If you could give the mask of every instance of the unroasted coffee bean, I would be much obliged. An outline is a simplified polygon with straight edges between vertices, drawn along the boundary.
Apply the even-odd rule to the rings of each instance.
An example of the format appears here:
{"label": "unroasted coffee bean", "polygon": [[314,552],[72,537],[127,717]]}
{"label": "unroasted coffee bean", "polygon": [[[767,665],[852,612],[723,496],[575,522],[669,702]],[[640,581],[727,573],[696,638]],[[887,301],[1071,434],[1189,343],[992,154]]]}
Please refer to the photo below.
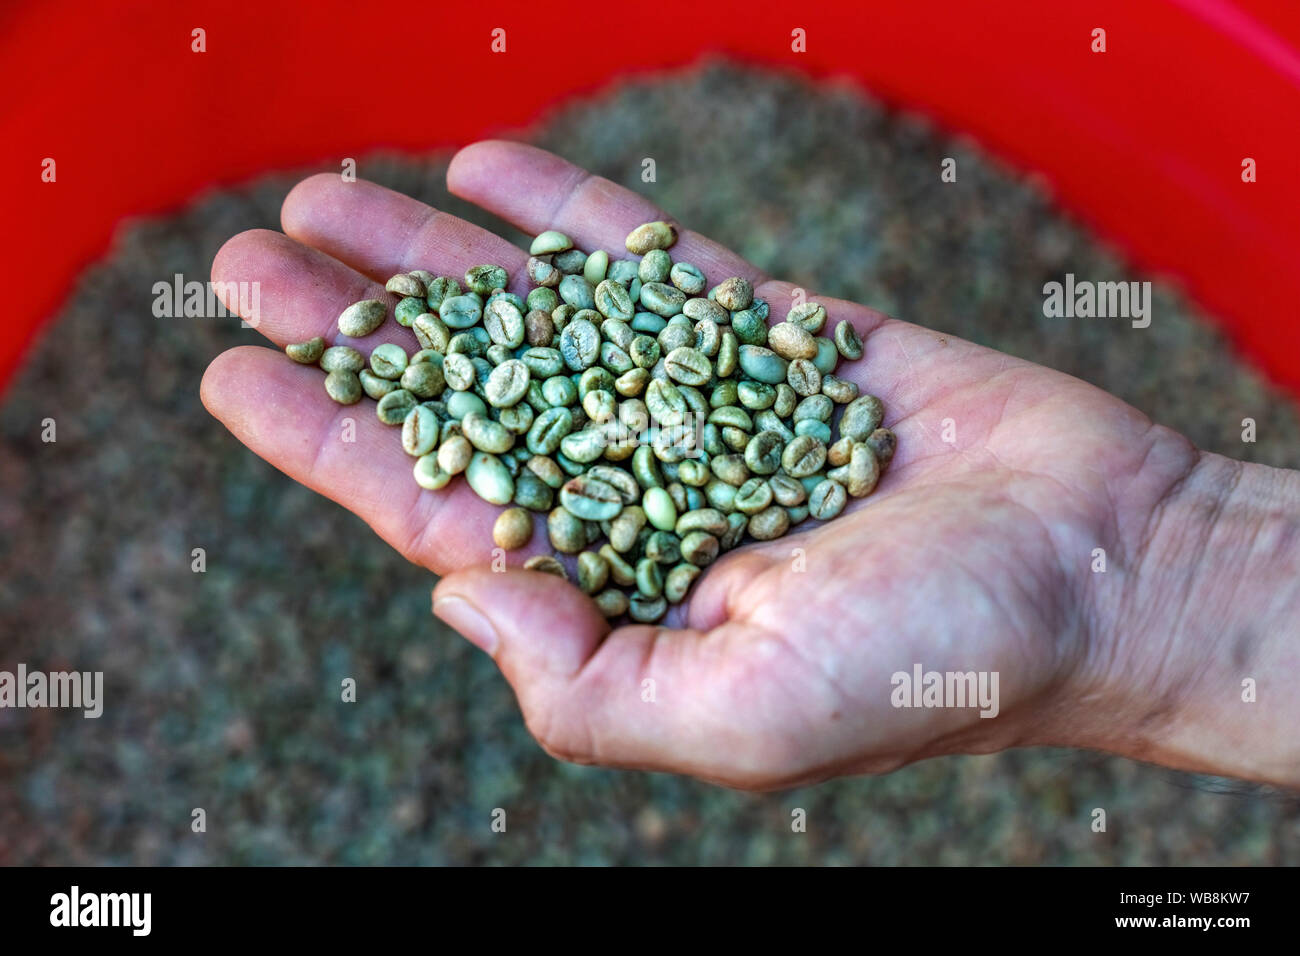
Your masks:
{"label": "unroasted coffee bean", "polygon": [[366,367],[366,361],[361,352],[349,346],[334,346],[324,350],[319,360],[321,368],[326,372],[343,371],[358,373]]}
{"label": "unroasted coffee bean", "polygon": [[319,336],[304,342],[286,345],[285,351],[289,358],[298,363],[310,365],[315,364],[320,360],[325,350],[325,340]]}
{"label": "unroasted coffee bean", "polygon": [[843,510],[847,500],[847,492],[843,485],[836,481],[828,478],[821,481],[813,490],[808,499],[809,515],[816,520],[823,521],[832,519],[840,514]]}
{"label": "unroasted coffee bean", "polygon": [[[550,229],[534,238],[526,266],[527,294],[505,291],[510,276],[501,265],[477,265],[466,272],[464,292],[457,281],[417,269],[391,277],[385,289],[398,298],[394,317],[412,331],[421,351],[390,342],[375,347],[368,362],[350,346],[327,348],[323,337],[285,347],[296,362],[321,365],[331,397],[344,402],[373,397],[379,421],[401,426],[403,449],[416,459],[412,474],[421,488],[441,489],[461,472],[479,498],[508,508],[492,527],[496,546],[514,550],[529,543],[536,514],[546,514],[548,538],[557,553],[577,555],[578,583],[606,615],[653,623],[686,597],[702,568],[747,538],[772,541],[809,516],[824,521],[841,513],[848,498],[870,493],[897,445],[893,431],[882,428],[883,406],[837,372],[839,361],[860,357],[863,345],[850,323],[840,320],[829,338],[825,307],[802,302],[769,330],[770,307],[743,277],[726,277],[711,289],[700,268],[671,259],[676,227],[659,221],[634,229],[626,245],[639,259],[612,259],[606,251],[582,252],[562,233]],[[388,313],[386,300],[355,302],[340,318],[340,331],[359,336],[375,331]],[[524,566],[565,576],[555,557],[537,557]]]}
{"label": "unroasted coffee bean", "polygon": [[846,405],[839,423],[839,434],[856,442],[865,441],[874,430],[880,426],[883,415],[883,406],[878,398],[865,394]]}
{"label": "unroasted coffee bean", "polygon": [[655,221],[641,225],[628,234],[625,245],[628,251],[634,254],[642,255],[656,249],[668,249],[675,243],[677,236],[676,227],[665,221]]}
{"label": "unroasted coffee bean", "polygon": [[579,588],[586,594],[595,594],[603,590],[609,578],[609,564],[598,552],[584,551],[578,556],[577,565]]}
{"label": "unroasted coffee bean", "polygon": [[770,540],[783,536],[789,529],[790,521],[787,509],[778,505],[774,505],[748,518],[748,533],[757,540],[763,541]]}
{"label": "unroasted coffee bean", "polygon": [[387,315],[388,305],[381,300],[371,299],[357,302],[347,307],[338,318],[338,328],[342,334],[354,338],[360,338],[370,335],[382,324]]}
{"label": "unroasted coffee bean", "polygon": [[512,507],[502,512],[495,521],[493,529],[493,538],[497,546],[507,550],[516,550],[525,546],[531,538],[533,527],[532,516],[523,507]]}
{"label": "unroasted coffee bean", "polygon": [[526,560],[523,565],[524,570],[536,571],[558,577],[566,581],[570,578],[562,563],[552,556],[542,555],[536,555]]}
{"label": "unroasted coffee bean", "polygon": [[329,373],[325,380],[325,389],[330,398],[340,404],[347,405],[354,404],[360,400],[363,392],[360,381],[356,373],[351,371],[336,370]]}
{"label": "unroasted coffee bean", "polygon": [[894,432],[887,428],[878,428],[868,436],[865,443],[871,448],[881,466],[887,464],[893,459],[897,444],[897,438]]}
{"label": "unroasted coffee bean", "polygon": [[753,288],[749,281],[741,277],[732,277],[725,280],[716,287],[713,297],[720,306],[730,311],[738,311],[748,308],[753,301]]}

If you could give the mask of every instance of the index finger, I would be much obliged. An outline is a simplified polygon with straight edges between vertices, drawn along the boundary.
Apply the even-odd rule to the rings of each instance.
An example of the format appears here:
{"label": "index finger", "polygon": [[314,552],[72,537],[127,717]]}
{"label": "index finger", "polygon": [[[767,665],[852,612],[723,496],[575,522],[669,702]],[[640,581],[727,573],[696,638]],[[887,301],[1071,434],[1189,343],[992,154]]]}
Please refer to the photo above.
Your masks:
{"label": "index finger", "polygon": [[[453,159],[446,174],[449,191],[480,206],[532,235],[553,228],[568,235],[581,250],[606,250],[612,259],[635,258],[626,248],[627,234],[643,223],[661,220],[677,223],[650,200],[547,151],[521,143],[488,139],[463,148]],[[715,241],[690,230],[679,228],[677,241],[670,250],[674,261],[687,261],[703,271],[713,283],[732,276],[742,276],[756,286],[765,278],[763,272]]]}

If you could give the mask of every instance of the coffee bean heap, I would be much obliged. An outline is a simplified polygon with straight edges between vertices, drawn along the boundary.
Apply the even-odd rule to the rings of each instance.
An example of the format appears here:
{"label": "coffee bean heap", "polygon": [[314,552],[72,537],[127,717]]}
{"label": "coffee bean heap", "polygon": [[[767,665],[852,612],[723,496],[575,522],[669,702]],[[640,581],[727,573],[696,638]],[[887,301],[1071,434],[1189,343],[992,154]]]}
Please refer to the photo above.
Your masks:
{"label": "coffee bean heap", "polygon": [[[474,266],[460,280],[419,270],[392,276],[385,289],[398,297],[394,319],[412,331],[421,349],[409,355],[399,344],[378,345],[367,359],[353,346],[327,346],[321,337],[285,349],[293,361],[321,366],[328,396],[345,406],[370,396],[380,422],[401,427],[402,446],[415,459],[414,478],[424,489],[440,490],[462,471],[474,492],[493,505],[511,505],[494,524],[494,541],[508,551],[526,546],[532,537],[532,513],[545,513],[550,544],[560,554],[575,555],[578,584],[608,616],[653,623],[684,598],[703,568],[747,539],[773,540],[808,518],[826,521],[841,514],[849,498],[869,495],[896,448],[895,434],[882,426],[883,403],[835,373],[841,359],[861,359],[864,345],[848,320],[838,322],[828,338],[826,308],[815,302],[797,302],[782,322],[768,327],[770,307],[743,277],[726,278],[710,289],[700,268],[669,256],[678,230],[664,221],[634,228],[625,246],[639,261],[579,251],[565,234],[550,229],[533,239],[526,269],[531,288],[525,299],[507,291],[509,272],[498,264]],[[373,334],[388,317],[388,303],[372,298],[348,306],[337,320],[341,334],[356,339]],[[570,578],[560,559],[538,555],[523,566]]]}

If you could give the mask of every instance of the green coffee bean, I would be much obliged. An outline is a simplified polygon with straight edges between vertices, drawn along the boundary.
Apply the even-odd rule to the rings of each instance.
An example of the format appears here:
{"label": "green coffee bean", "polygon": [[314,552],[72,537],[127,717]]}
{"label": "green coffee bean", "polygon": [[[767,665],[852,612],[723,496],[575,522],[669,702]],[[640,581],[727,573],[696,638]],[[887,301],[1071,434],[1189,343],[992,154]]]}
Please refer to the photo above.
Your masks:
{"label": "green coffee bean", "polygon": [[561,505],[576,516],[589,521],[612,520],[623,508],[622,495],[617,488],[601,480],[582,475],[571,479],[560,488]]}
{"label": "green coffee bean", "polygon": [[602,343],[600,351],[600,361],[601,365],[615,375],[621,375],[631,370],[635,367],[631,358],[623,349],[611,342],[607,341]]}
{"label": "green coffee bean", "polygon": [[411,328],[422,348],[445,352],[448,347],[451,335],[447,325],[437,316],[431,313],[424,313],[413,320]]}
{"label": "green coffee bean", "polygon": [[568,581],[568,574],[562,563],[552,556],[542,555],[536,555],[526,560],[523,565],[524,569],[551,575]]}
{"label": "green coffee bean", "polygon": [[787,374],[787,383],[799,396],[810,396],[821,391],[821,374],[813,363],[803,359],[797,359],[789,363]]}
{"label": "green coffee bean", "polygon": [[836,326],[834,333],[834,341],[840,354],[847,360],[859,360],[863,354],[863,342],[852,325],[848,320],[841,320]]}
{"label": "green coffee bean", "polygon": [[714,479],[705,486],[705,495],[709,506],[723,513],[730,513],[735,510],[734,500],[738,492],[738,487],[720,479]]}
{"label": "green coffee bean", "polygon": [[712,366],[707,357],[695,348],[681,347],[674,349],[665,356],[665,368],[670,378],[681,384],[692,386],[701,386],[707,384],[713,373]]}
{"label": "green coffee bean", "polygon": [[[683,262],[673,263],[670,269],[669,280],[687,296],[697,296],[704,292],[707,283],[703,273],[694,265]],[[664,281],[649,279],[642,276],[643,282],[656,281]]]}
{"label": "green coffee bean", "polygon": [[817,370],[824,376],[833,373],[839,362],[839,353],[832,339],[818,336],[815,340],[818,348],[818,354],[812,361]]}
{"label": "green coffee bean", "polygon": [[603,615],[610,618],[615,618],[627,614],[629,607],[628,597],[620,590],[610,589],[601,592],[593,597],[593,600]]}
{"label": "green coffee bean", "polygon": [[870,395],[864,395],[848,403],[845,407],[838,426],[839,434],[856,442],[864,441],[880,424],[883,417],[883,406],[879,399]]}
{"label": "green coffee bean", "polygon": [[525,324],[523,312],[512,302],[504,298],[498,298],[490,302],[483,310],[483,325],[493,343],[512,349],[518,348],[523,342],[525,337]]}
{"label": "green coffee bean", "polygon": [[827,314],[825,309],[821,304],[813,302],[805,302],[791,308],[786,318],[786,322],[801,327],[815,337],[821,333],[827,321]]}
{"label": "green coffee bean", "polygon": [[474,385],[476,373],[474,365],[471,359],[463,353],[455,352],[446,356],[443,365],[443,374],[446,385],[456,391],[467,391]]}
{"label": "green coffee bean", "polygon": [[623,320],[631,320],[635,312],[632,301],[627,289],[619,283],[605,278],[596,287],[593,294],[594,306],[604,317]]}
{"label": "green coffee bean", "polygon": [[444,434],[443,439],[437,453],[437,459],[439,467],[450,476],[462,473],[466,470],[474,452],[473,445],[461,434],[454,434],[448,437]]}
{"label": "green coffee bean", "polygon": [[795,436],[807,435],[816,438],[825,445],[829,445],[832,440],[832,432],[830,426],[823,422],[809,419],[797,423],[795,429]]}
{"label": "green coffee bean", "polygon": [[836,404],[846,404],[859,397],[859,390],[857,384],[834,375],[827,375],[822,378],[821,387],[822,392]]}
{"label": "green coffee bean", "polygon": [[382,423],[395,426],[403,424],[407,415],[415,406],[419,404],[417,398],[409,391],[399,388],[382,397],[376,404],[376,413],[378,418]]}
{"label": "green coffee bean", "polygon": [[578,310],[594,309],[594,286],[581,275],[566,275],[558,285],[558,294],[563,302]]}
{"label": "green coffee bean", "polygon": [[874,490],[879,478],[879,464],[870,447],[864,443],[854,443],[849,465],[847,465],[848,473],[845,486],[849,495],[856,498],[862,497]]}
{"label": "green coffee bean", "polygon": [[553,490],[558,490],[567,479],[566,474],[553,459],[544,455],[533,455],[524,462],[526,469],[537,476],[547,487]]}
{"label": "green coffee bean", "polygon": [[453,392],[447,400],[447,413],[452,419],[462,420],[473,411],[485,416],[489,413],[488,407],[482,399],[472,393],[462,391]]}
{"label": "green coffee bean", "polygon": [[496,519],[493,529],[493,538],[496,545],[507,551],[519,549],[527,545],[532,536],[533,526],[532,516],[522,507],[513,507],[505,510]]}
{"label": "green coffee bean", "polygon": [[460,294],[460,286],[456,279],[448,277],[437,277],[431,282],[426,282],[426,304],[430,310],[437,311],[445,299]]}
{"label": "green coffee bean", "polygon": [[745,449],[744,456],[745,465],[751,473],[759,475],[769,475],[775,473],[782,463],[782,457],[785,441],[784,436],[774,431],[761,431],[750,440]]}
{"label": "green coffee bean", "polygon": [[820,471],[826,463],[827,447],[821,440],[808,435],[801,435],[794,438],[785,448],[781,456],[781,466],[787,474],[794,478],[807,477]]}
{"label": "green coffee bean", "polygon": [[687,298],[682,291],[673,286],[660,282],[650,282],[642,285],[639,298],[645,309],[666,319],[681,314]]}
{"label": "green coffee bean", "polygon": [[654,623],[663,617],[667,609],[667,604],[663,597],[652,598],[636,592],[630,596],[627,614],[634,621],[641,623]]}
{"label": "green coffee bean", "polygon": [[639,594],[649,598],[661,597],[663,593],[664,579],[664,573],[659,564],[649,558],[643,558],[635,564],[635,573],[636,587]]}
{"label": "green coffee bean", "polygon": [[670,531],[674,530],[678,520],[678,510],[671,496],[663,487],[651,486],[645,491],[642,501],[642,508],[649,523],[659,530]]}
{"label": "green coffee bean", "polygon": [[388,307],[382,300],[372,299],[357,302],[347,307],[338,317],[338,328],[343,335],[354,338],[361,338],[372,334],[383,322],[387,315]]}
{"label": "green coffee bean", "polygon": [[522,362],[528,366],[533,378],[545,383],[557,376],[564,368],[564,360],[561,354],[557,349],[549,347],[532,347],[525,350],[519,357]]}
{"label": "green coffee bean", "polygon": [[743,455],[734,453],[713,456],[708,465],[715,476],[728,484],[738,487],[744,483],[751,475]]}
{"label": "green coffee bean", "polygon": [[563,252],[572,248],[573,244],[569,237],[563,233],[556,230],[547,230],[535,236],[529,248],[530,255],[539,256]]}
{"label": "green coffee bean", "polygon": [[598,554],[605,559],[610,569],[610,576],[615,584],[625,587],[635,585],[635,569],[616,551],[607,543],[598,548]]}
{"label": "green coffee bean", "polygon": [[400,388],[399,383],[379,377],[368,369],[363,369],[358,373],[360,384],[366,395],[373,399],[378,400],[390,392]]}
{"label": "green coffee bean", "polygon": [[773,500],[772,490],[767,480],[758,477],[754,477],[747,480],[736,492],[733,503],[736,510],[746,514],[753,514],[763,510],[771,504]]}
{"label": "green coffee bean", "polygon": [[847,501],[847,493],[845,487],[838,482],[828,478],[821,481],[808,497],[808,506],[809,516],[818,521],[830,520],[838,516],[843,510]]}
{"label": "green coffee bean", "polygon": [[514,494],[514,479],[501,460],[493,454],[477,450],[471,459],[465,473],[468,484],[482,499],[492,504],[503,505],[511,501]]}
{"label": "green coffee bean", "polygon": [[729,427],[739,429],[746,432],[754,431],[754,422],[750,415],[742,408],[732,405],[725,405],[710,412],[707,418],[708,423],[717,425],[721,427]]}
{"label": "green coffee bean", "polygon": [[438,314],[442,322],[450,329],[467,329],[478,323],[482,316],[482,307],[478,300],[467,295],[459,295],[445,298],[440,305]]}
{"label": "green coffee bean", "polygon": [[578,556],[577,562],[578,582],[580,589],[586,594],[595,594],[604,589],[609,577],[610,568],[608,562],[595,551],[583,551]]}
{"label": "green coffee bean", "polygon": [[759,382],[771,385],[786,381],[789,363],[770,349],[756,345],[740,345],[739,350],[739,365],[746,375]]}
{"label": "green coffee bean", "polygon": [[608,446],[608,439],[605,433],[596,428],[586,428],[570,433],[562,438],[560,444],[560,451],[564,457],[581,466],[594,462],[604,454]]}
{"label": "green coffee bean", "polygon": [[452,476],[441,468],[438,460],[439,456],[432,454],[427,454],[416,460],[413,469],[414,479],[420,487],[429,490],[437,490],[447,486]]}
{"label": "green coffee bean", "polygon": [[698,567],[704,567],[712,563],[717,557],[720,551],[719,539],[713,535],[703,531],[693,531],[684,535],[681,540],[681,555],[683,560]]}
{"label": "green coffee bean", "polygon": [[680,559],[680,541],[675,534],[664,530],[653,530],[646,536],[643,547],[644,555],[661,564],[676,564]]}
{"label": "green coffee bean", "polygon": [[878,428],[868,436],[865,442],[872,450],[881,466],[888,464],[893,458],[897,444],[897,438],[894,432],[887,428]]}
{"label": "green coffee bean", "polygon": [[310,365],[319,362],[325,350],[325,340],[318,336],[304,342],[290,344],[285,347],[285,354],[296,363]]}
{"label": "green coffee bean", "polygon": [[596,465],[589,468],[586,473],[589,477],[606,482],[618,490],[625,505],[633,505],[639,502],[642,496],[642,492],[635,479],[630,473],[621,468],[604,465]]}
{"label": "green coffee bean", "polygon": [[378,346],[370,353],[370,368],[374,374],[386,379],[393,380],[399,379],[408,364],[408,357],[406,353],[400,346],[391,343]]}
{"label": "green coffee bean", "polygon": [[530,429],[534,418],[532,410],[527,404],[520,403],[508,408],[499,409],[498,420],[500,424],[516,436],[525,436]]}
{"label": "green coffee bean", "polygon": [[656,221],[643,224],[635,228],[627,237],[625,245],[628,251],[634,254],[643,255],[657,249],[668,249],[675,243],[677,236],[676,226],[664,221]]}
{"label": "green coffee bean", "polygon": [[559,351],[566,365],[573,371],[581,371],[589,368],[596,363],[600,355],[601,337],[597,328],[590,320],[574,318],[564,329],[560,336]]}
{"label": "green coffee bean", "polygon": [[329,373],[325,379],[325,389],[330,398],[341,405],[350,405],[360,401],[362,394],[362,386],[356,373],[351,371],[336,370]]}
{"label": "green coffee bean", "polygon": [[465,273],[464,280],[467,288],[474,292],[485,296],[498,289],[504,289],[508,282],[508,275],[505,269],[498,265],[485,264],[472,267]]}
{"label": "green coffee bean", "polygon": [[753,301],[753,288],[749,281],[741,277],[733,277],[725,280],[716,287],[712,296],[718,305],[733,312],[743,310],[749,307]]}
{"label": "green coffee bean", "polygon": [[563,407],[553,407],[537,416],[527,434],[526,442],[528,450],[535,455],[551,455],[559,448],[561,440],[573,430],[573,418],[568,409]]}
{"label": "green coffee bean", "polygon": [[497,455],[502,454],[514,448],[515,436],[502,424],[478,413],[471,413],[461,420],[462,433],[477,450]]}
{"label": "green coffee bean", "polygon": [[762,541],[772,540],[786,534],[790,526],[790,518],[786,509],[778,505],[774,505],[749,517],[748,533],[757,540]]}
{"label": "green coffee bean", "polygon": [[556,551],[566,554],[578,554],[586,545],[586,529],[583,520],[562,505],[553,509],[549,514],[547,520],[548,535],[551,545]]}
{"label": "green coffee bean", "polygon": [[405,417],[402,428],[402,440],[403,448],[410,456],[421,457],[430,453],[438,443],[440,423],[432,410],[422,405],[416,405]]}
{"label": "green coffee bean", "polygon": [[525,466],[521,468],[515,479],[515,492],[513,498],[515,504],[534,512],[547,512],[554,507],[554,492],[543,480]]}
{"label": "green coffee bean", "polygon": [[426,293],[425,284],[413,275],[407,274],[399,274],[390,278],[385,287],[387,292],[403,297],[417,297],[423,299]]}
{"label": "green coffee bean", "polygon": [[529,312],[538,311],[545,313],[548,318],[559,304],[558,294],[553,287],[539,287],[530,291],[526,298],[526,307]]}
{"label": "green coffee bean", "polygon": [[796,323],[784,322],[771,327],[768,332],[767,347],[788,360],[815,358],[817,351],[814,335]]}
{"label": "green coffee bean", "polygon": [[725,533],[728,526],[726,516],[714,508],[699,508],[687,511],[678,518],[674,531],[679,537],[684,539],[687,534],[698,531],[702,531],[715,536]]}
{"label": "green coffee bean", "polygon": [[528,366],[516,359],[509,359],[496,366],[492,371],[484,388],[484,397],[491,406],[498,408],[508,408],[517,404],[522,400],[527,392],[531,376]]}
{"label": "green coffee bean", "polygon": [[739,511],[728,514],[727,518],[729,525],[728,530],[719,538],[720,546],[723,551],[730,550],[738,546],[743,539],[748,527],[749,517]]}
{"label": "green coffee bean", "polygon": [[319,360],[320,368],[327,372],[341,371],[357,373],[366,368],[366,361],[361,352],[349,346],[334,346],[324,350]]}

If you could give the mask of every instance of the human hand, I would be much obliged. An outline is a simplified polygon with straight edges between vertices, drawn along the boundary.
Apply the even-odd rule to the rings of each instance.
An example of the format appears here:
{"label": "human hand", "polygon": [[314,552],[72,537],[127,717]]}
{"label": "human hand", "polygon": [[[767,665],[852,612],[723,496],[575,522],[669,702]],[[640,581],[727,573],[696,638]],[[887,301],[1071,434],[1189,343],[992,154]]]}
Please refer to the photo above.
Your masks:
{"label": "human hand", "polygon": [[[214,360],[203,381],[204,403],[240,440],[286,473],[357,513],[406,558],[444,576],[434,591],[434,611],[492,655],[517,693],[528,726],[548,752],[578,762],[674,771],[739,787],[772,788],[851,773],[883,772],[928,756],[1037,744],[1091,745],[1200,769],[1225,766],[1227,744],[1209,755],[1172,743],[1171,721],[1188,713],[1171,695],[1209,669],[1165,594],[1191,589],[1203,556],[1168,517],[1182,501],[1200,517],[1188,489],[1215,488],[1221,464],[1119,400],[1077,379],[835,299],[811,295],[835,321],[849,319],[865,342],[864,358],[837,371],[883,401],[899,450],[872,496],[851,502],[839,519],[728,553],[702,575],[685,603],[660,624],[611,627],[586,595],[540,572],[488,570],[495,513],[460,481],[437,493],[420,490],[393,430],[324,396],[319,373],[258,347],[236,348]],[[213,282],[261,282],[260,330],[278,346],[320,335],[334,343],[340,309],[361,298],[382,297],[386,277],[415,267],[457,277],[478,263],[500,263],[512,274],[511,291],[525,294],[527,253],[491,233],[378,186],[325,174],[303,181],[285,199],[284,232],[251,231],[232,238],[213,262]],[[584,249],[620,252],[632,226],[666,216],[643,198],[530,146],[486,141],[458,153],[447,175],[450,189],[531,233],[558,228]],[[978,708],[894,708],[891,675],[919,663],[925,671],[998,672],[998,715],[981,719]],[[671,254],[702,268],[711,285],[732,274],[749,278],[780,321],[794,290],[697,234],[683,230]],[[415,344],[410,332],[390,321],[362,345]],[[514,560],[550,552],[542,532]],[[1157,628],[1138,635],[1124,618],[1135,614]],[[355,442],[339,441],[346,417],[357,418]],[[1091,571],[1098,547],[1108,555],[1108,573]],[[1141,693],[1166,703],[1165,712],[1139,702]],[[1274,773],[1243,766],[1237,772],[1277,779]],[[1164,557],[1160,568],[1147,566],[1154,548]]]}

